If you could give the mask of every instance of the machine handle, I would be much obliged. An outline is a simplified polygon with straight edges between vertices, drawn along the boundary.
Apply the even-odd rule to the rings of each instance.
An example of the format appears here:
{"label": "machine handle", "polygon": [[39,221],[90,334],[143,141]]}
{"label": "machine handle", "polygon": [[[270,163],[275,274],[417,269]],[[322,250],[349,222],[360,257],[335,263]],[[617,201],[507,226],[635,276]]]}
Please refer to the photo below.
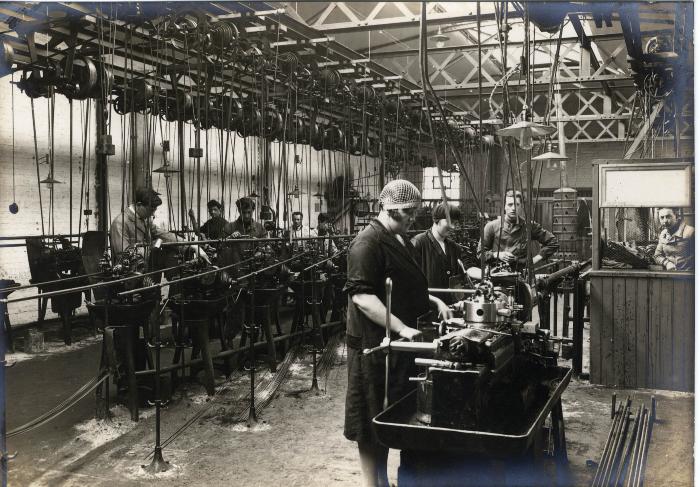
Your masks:
{"label": "machine handle", "polygon": [[[389,353],[391,348],[389,346],[391,328],[390,330],[391,316],[391,301],[393,286],[392,279],[388,277],[385,282],[386,310],[386,321],[385,325],[386,329],[386,340]],[[383,405],[383,409],[387,409],[388,405],[389,370],[390,360],[389,354],[387,352],[385,359],[385,391]]]}

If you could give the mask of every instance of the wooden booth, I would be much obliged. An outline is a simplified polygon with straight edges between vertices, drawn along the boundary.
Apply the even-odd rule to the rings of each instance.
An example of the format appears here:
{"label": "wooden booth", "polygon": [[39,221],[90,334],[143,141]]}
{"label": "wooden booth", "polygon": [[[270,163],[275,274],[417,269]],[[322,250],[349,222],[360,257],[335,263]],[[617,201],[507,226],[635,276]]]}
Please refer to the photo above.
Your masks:
{"label": "wooden booth", "polygon": [[590,325],[590,379],[592,383],[629,388],[653,388],[686,391],[694,391],[694,269],[669,271],[654,262],[653,257],[661,230],[658,215],[659,208],[680,208],[686,224],[694,227],[693,162],[686,159],[646,159],[642,160],[596,160],[593,164],[593,222]]}

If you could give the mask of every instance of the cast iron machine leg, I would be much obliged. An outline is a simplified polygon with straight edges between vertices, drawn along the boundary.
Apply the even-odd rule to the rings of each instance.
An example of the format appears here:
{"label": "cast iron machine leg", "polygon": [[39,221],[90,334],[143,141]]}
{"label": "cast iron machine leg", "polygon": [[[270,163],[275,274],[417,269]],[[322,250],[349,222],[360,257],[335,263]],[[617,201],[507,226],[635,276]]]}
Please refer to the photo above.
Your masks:
{"label": "cast iron machine leg", "polygon": [[[152,346],[155,350],[155,382],[154,386],[155,398],[155,442],[153,459],[150,465],[141,465],[146,471],[153,474],[165,471],[171,468],[170,464],[163,459],[160,435],[161,433],[161,408],[162,404],[161,397],[161,373],[160,351],[161,347],[160,334],[160,323],[159,320],[155,327],[154,334],[154,342]],[[166,308],[164,304],[161,313]]]}
{"label": "cast iron machine leg", "polygon": [[213,363],[209,347],[209,320],[200,320],[196,322],[197,334],[197,338],[199,343],[199,347],[202,355],[202,360],[205,377],[205,387],[208,395],[211,396],[215,394],[215,384]]}
{"label": "cast iron machine leg", "polygon": [[[6,443],[6,395],[2,394],[0,398],[0,475],[1,485],[4,487],[7,485],[8,461],[15,456],[8,455]],[[0,301],[0,390],[6,391],[5,369],[6,367],[6,338],[5,325],[4,321],[7,308],[7,303]]]}

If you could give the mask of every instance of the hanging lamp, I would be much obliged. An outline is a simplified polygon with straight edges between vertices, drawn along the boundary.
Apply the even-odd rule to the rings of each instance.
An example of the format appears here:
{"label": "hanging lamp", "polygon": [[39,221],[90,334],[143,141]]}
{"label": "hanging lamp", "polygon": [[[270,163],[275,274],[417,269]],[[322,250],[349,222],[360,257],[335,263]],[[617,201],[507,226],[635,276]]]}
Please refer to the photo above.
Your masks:
{"label": "hanging lamp", "polygon": [[527,150],[531,149],[534,144],[534,137],[541,137],[550,135],[556,131],[555,127],[549,126],[526,120],[523,120],[504,128],[497,130],[497,135],[518,138],[518,144],[520,148]]}
{"label": "hanging lamp", "polygon": [[444,34],[442,30],[442,26],[438,26],[438,29],[436,33],[429,37],[436,42],[436,48],[440,48],[444,47],[445,43],[451,38],[448,35]]}

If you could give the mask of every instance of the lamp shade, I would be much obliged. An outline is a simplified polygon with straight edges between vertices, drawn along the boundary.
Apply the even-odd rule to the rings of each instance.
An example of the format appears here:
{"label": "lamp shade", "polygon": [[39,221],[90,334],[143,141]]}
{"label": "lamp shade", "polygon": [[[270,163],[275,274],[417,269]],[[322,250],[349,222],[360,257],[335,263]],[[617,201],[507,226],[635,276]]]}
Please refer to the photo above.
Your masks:
{"label": "lamp shade", "polygon": [[517,138],[519,147],[526,150],[532,148],[534,144],[533,138],[550,135],[556,131],[555,127],[550,126],[528,121],[521,121],[507,127],[497,130],[497,135]]}

